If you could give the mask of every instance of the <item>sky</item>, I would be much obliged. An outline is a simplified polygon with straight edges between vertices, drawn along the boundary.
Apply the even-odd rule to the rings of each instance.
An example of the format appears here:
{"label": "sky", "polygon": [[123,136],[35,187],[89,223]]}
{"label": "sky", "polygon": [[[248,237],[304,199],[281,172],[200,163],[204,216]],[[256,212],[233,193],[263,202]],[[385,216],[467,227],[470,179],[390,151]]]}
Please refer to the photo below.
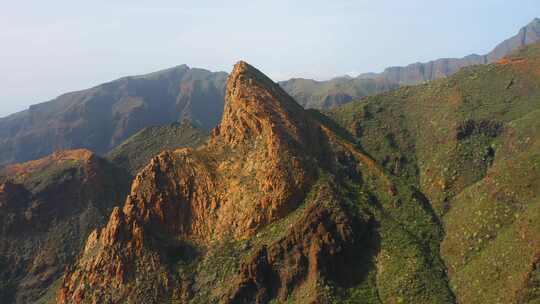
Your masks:
{"label": "sky", "polygon": [[346,74],[352,75],[365,72],[380,72],[386,67],[421,62],[443,57],[460,57],[473,53],[483,54],[489,52],[496,44],[513,35],[535,17],[540,17],[540,3],[536,0],[369,0],[295,1],[271,0],[229,1],[107,0],[80,1],[48,0],[0,0],[0,117],[25,109],[30,105],[49,100],[69,91],[85,89],[123,76],[144,74],[182,64],[217,71],[230,71],[235,62],[242,59],[254,65],[275,80],[302,77],[322,80]]}

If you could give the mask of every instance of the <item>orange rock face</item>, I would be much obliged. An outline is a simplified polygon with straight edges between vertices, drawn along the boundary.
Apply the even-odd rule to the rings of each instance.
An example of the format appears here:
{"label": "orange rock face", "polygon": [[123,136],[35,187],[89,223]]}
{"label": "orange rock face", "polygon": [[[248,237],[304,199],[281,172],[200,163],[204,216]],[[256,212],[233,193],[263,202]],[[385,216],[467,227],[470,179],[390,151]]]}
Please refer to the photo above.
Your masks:
{"label": "orange rock face", "polygon": [[316,287],[322,278],[334,280],[344,285],[351,284],[358,280],[353,270],[360,258],[354,252],[364,245],[360,240],[366,229],[367,224],[355,219],[339,208],[330,208],[323,203],[337,199],[330,190],[326,189],[319,192],[319,197],[310,206],[303,216],[288,232],[287,236],[268,246],[263,246],[241,265],[239,274],[233,283],[227,300],[231,303],[268,303],[272,298],[285,302],[295,290],[310,290],[296,296],[306,303],[315,303],[320,302],[321,296],[318,292]]}

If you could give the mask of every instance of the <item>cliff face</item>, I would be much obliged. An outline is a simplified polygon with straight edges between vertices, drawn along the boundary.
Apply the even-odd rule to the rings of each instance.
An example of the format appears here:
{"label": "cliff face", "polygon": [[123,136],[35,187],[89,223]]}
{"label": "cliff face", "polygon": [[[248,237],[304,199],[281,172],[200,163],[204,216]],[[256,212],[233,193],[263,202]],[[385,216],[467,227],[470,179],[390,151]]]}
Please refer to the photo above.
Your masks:
{"label": "cliff face", "polygon": [[0,270],[0,300],[4,303],[25,303],[34,302],[43,296],[45,292],[61,275],[68,264],[72,263],[74,258],[82,248],[82,242],[94,228],[103,224],[106,216],[126,193],[129,180],[127,174],[86,150],[75,150],[58,152],[46,158],[26,163],[9,166],[0,172]]}
{"label": "cliff face", "polygon": [[224,88],[226,77],[226,73],[213,73],[205,70],[190,68],[184,65],[178,67],[142,76],[127,77],[86,90],[65,94],[51,101],[32,106],[28,110],[0,119],[0,165],[41,158],[59,149],[87,148],[102,155],[145,127],[167,124],[185,120],[189,120],[207,130],[211,129],[218,123],[222,113]]}
{"label": "cliff face", "polygon": [[495,62],[504,57],[510,54],[514,51],[518,49],[527,45],[533,44],[540,40],[540,19],[536,17],[533,21],[521,29],[518,34],[504,41],[495,47],[490,53],[486,55],[488,62]]}

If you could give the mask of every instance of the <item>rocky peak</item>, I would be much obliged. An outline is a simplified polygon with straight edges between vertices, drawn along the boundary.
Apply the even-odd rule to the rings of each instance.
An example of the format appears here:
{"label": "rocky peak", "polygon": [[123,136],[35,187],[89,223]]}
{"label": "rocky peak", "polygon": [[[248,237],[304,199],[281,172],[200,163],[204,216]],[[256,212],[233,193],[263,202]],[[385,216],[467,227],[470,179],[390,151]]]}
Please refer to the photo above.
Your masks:
{"label": "rocky peak", "polygon": [[540,38],[540,19],[536,18],[534,20],[530,22],[527,26],[524,27],[520,33],[520,36],[522,40],[522,44],[525,45],[531,44],[539,40]]}
{"label": "rocky peak", "polygon": [[233,146],[237,145],[249,139],[257,138],[261,136],[267,139],[271,137],[292,140],[297,144],[304,145],[310,137],[308,128],[310,124],[302,107],[293,100],[280,86],[258,70],[244,61],[240,61],[235,66],[228,80],[225,97],[225,106],[223,118],[219,127],[215,129],[213,139],[222,139]]}
{"label": "rocky peak", "polygon": [[539,28],[540,26],[540,18],[534,18],[529,25],[531,27],[535,28]]}
{"label": "rocky peak", "polygon": [[[143,268],[129,269],[138,280],[146,273],[158,270],[161,264],[166,263],[170,249],[158,247],[166,243],[177,251],[182,245],[177,240],[187,241],[198,246],[207,246],[224,241],[237,241],[251,238],[267,225],[285,217],[300,205],[317,178],[317,152],[324,147],[324,134],[316,121],[275,83],[255,68],[244,62],[238,62],[228,80],[226,96],[225,112],[220,126],[215,129],[207,144],[197,149],[183,149],[163,152],[152,159],[136,177],[123,208],[115,209],[104,229],[94,232],[87,242],[84,255],[74,269],[68,272],[59,293],[59,303],[84,301],[101,296],[101,291],[94,294],[84,294],[81,288],[89,284],[95,287],[117,286],[123,296],[127,296],[135,281],[125,276],[128,265],[140,264]],[[161,282],[167,286],[171,282]]]}

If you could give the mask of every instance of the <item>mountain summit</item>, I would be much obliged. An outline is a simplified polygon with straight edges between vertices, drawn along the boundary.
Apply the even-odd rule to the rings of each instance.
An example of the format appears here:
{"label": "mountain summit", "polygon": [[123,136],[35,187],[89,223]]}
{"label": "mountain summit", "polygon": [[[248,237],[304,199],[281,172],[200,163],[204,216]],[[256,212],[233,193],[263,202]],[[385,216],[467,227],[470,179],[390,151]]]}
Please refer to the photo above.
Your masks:
{"label": "mountain summit", "polygon": [[227,84],[225,108],[221,124],[215,129],[214,136],[223,139],[233,146],[243,141],[245,137],[287,137],[300,148],[305,147],[311,137],[309,133],[313,128],[312,123],[307,119],[304,109],[293,100],[281,87],[255,68],[242,61],[235,65]]}
{"label": "mountain summit", "polygon": [[[113,211],[106,227],[92,233],[78,262],[67,271],[58,293],[58,303],[131,302],[160,303],[169,301],[203,303],[260,303],[294,301],[298,303],[331,302],[333,298],[353,298],[352,290],[363,288],[373,291],[373,281],[363,279],[373,270],[372,261],[380,245],[388,256],[378,274],[387,298],[392,299],[401,288],[411,289],[410,300],[428,299],[443,303],[452,297],[438,253],[438,245],[432,241],[440,238],[442,230],[430,211],[419,206],[411,197],[422,197],[412,185],[397,183],[373,160],[344,138],[339,128],[319,114],[304,110],[273,81],[245,62],[238,62],[228,78],[224,114],[221,122],[204,145],[196,149],[182,149],[157,155],[136,177],[124,206]],[[411,251],[418,258],[411,268],[396,267]],[[404,226],[406,219],[397,214],[414,214],[415,220]],[[393,245],[392,238],[407,238],[400,246]],[[413,286],[407,277],[415,277]],[[390,206],[401,205],[400,211]],[[393,231],[390,236],[380,231]]]}

